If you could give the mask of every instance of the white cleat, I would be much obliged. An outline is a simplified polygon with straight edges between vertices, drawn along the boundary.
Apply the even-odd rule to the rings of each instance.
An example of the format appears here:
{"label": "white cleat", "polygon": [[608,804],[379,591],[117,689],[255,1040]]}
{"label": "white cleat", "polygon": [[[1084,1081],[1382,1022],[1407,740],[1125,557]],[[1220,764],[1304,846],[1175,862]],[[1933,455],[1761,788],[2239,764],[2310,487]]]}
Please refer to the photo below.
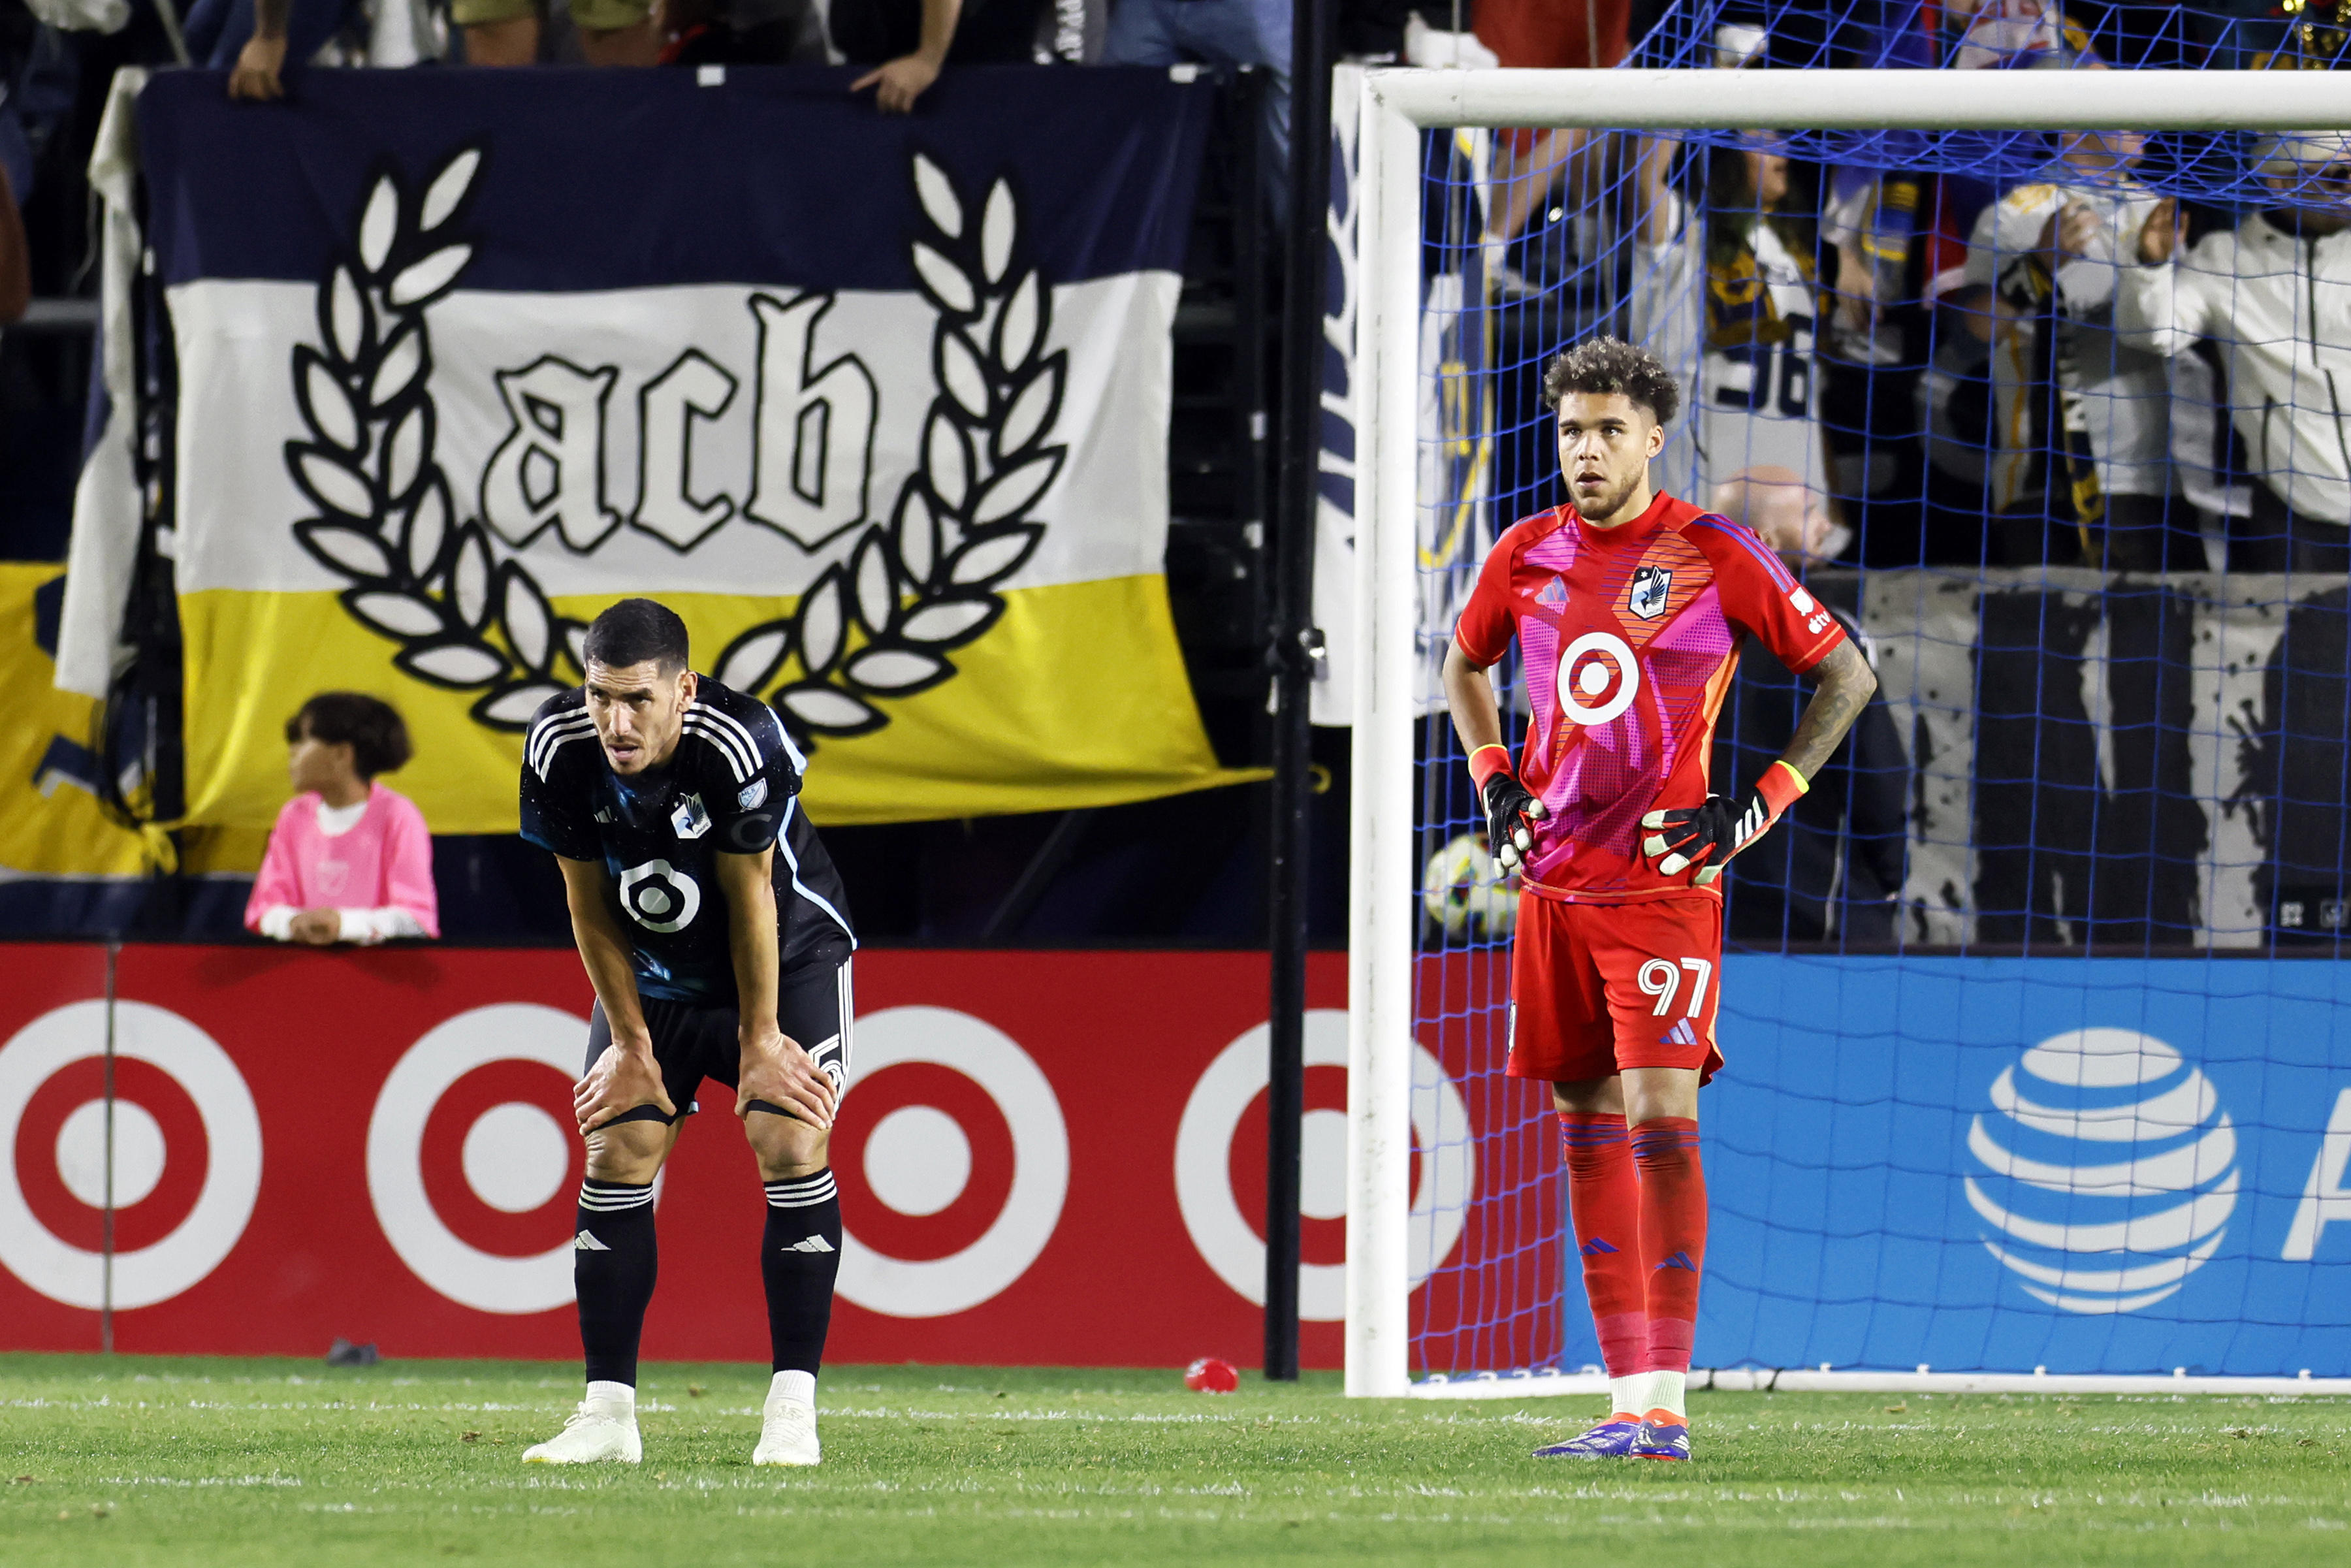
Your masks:
{"label": "white cleat", "polygon": [[764,1405],[762,1435],[750,1462],[755,1466],[813,1467],[820,1463],[820,1448],[817,1430],[816,1411],[812,1404],[771,1395]]}
{"label": "white cleat", "polygon": [[641,1463],[642,1446],[633,1406],[609,1400],[584,1399],[557,1436],[525,1451],[525,1463],[577,1464],[601,1462]]}

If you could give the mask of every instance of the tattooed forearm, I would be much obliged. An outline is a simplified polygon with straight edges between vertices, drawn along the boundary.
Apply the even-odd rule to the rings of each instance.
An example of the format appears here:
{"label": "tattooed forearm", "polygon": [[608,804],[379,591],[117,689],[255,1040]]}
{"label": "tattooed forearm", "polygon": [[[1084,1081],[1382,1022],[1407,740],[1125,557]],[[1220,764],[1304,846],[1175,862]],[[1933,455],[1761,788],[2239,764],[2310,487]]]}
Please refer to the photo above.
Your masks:
{"label": "tattooed forearm", "polygon": [[1819,683],[1782,758],[1809,781],[1815,779],[1860,715],[1877,686],[1876,677],[1857,646],[1850,641],[1841,643],[1814,668]]}

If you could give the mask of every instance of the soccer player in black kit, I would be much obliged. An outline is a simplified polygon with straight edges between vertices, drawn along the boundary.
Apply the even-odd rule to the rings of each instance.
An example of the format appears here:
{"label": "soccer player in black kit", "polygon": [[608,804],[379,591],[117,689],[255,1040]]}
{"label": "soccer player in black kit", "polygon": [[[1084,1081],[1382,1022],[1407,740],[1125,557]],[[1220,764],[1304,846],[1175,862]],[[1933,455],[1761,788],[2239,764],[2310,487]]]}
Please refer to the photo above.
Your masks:
{"label": "soccer player in black kit", "polygon": [[731,1089],[768,1194],[761,1258],[775,1367],[754,1465],[815,1465],[820,1459],[813,1399],[843,1235],[826,1147],[835,1107],[847,1081],[853,1020],[850,964],[855,945],[839,878],[798,800],[805,762],[768,706],[690,670],[686,627],[670,609],[642,598],[621,601],[595,618],[582,645],[585,685],[543,704],[528,730],[520,787],[521,834],[559,857],[578,948],[597,996],[574,1112],[588,1149],[575,1236],[575,1282],[587,1379],[586,1396],[559,1435],[526,1451],[530,1463],[640,1462],[634,1390],[641,1329],[657,1275],[653,1184],[705,1077]]}

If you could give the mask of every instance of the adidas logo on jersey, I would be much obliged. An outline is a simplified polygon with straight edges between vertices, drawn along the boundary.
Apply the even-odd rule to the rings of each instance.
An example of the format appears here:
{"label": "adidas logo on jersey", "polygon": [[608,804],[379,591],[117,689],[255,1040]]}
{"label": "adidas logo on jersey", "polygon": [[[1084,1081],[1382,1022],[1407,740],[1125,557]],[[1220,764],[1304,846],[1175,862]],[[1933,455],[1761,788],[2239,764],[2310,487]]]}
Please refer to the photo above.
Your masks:
{"label": "adidas logo on jersey", "polygon": [[1698,1037],[1688,1019],[1679,1019],[1661,1039],[1661,1043],[1687,1047],[1698,1043]]}
{"label": "adidas logo on jersey", "polygon": [[1562,579],[1554,574],[1548,583],[1536,593],[1534,601],[1548,608],[1557,609],[1566,602],[1567,593]]}
{"label": "adidas logo on jersey", "polygon": [[831,1253],[836,1249],[820,1236],[810,1236],[797,1242],[787,1244],[780,1249],[804,1253],[820,1254]]}
{"label": "adidas logo on jersey", "polygon": [[582,1229],[577,1235],[573,1245],[576,1251],[610,1251],[611,1248],[593,1236],[591,1232]]}

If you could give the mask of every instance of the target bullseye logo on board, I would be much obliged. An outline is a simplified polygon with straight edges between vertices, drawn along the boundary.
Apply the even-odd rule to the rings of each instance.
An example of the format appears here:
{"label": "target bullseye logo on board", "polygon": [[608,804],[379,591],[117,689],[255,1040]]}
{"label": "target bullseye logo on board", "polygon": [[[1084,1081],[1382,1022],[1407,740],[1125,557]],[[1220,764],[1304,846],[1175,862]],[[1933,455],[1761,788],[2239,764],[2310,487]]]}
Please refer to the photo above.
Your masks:
{"label": "target bullseye logo on board", "polygon": [[[1252,1304],[1263,1305],[1266,1244],[1236,1199],[1232,1176],[1233,1141],[1246,1113],[1270,1086],[1269,1026],[1261,1023],[1231,1041],[1204,1071],[1186,1103],[1177,1133],[1175,1176],[1179,1208],[1194,1245],[1218,1277]],[[1416,1290],[1460,1240],[1475,1184],[1475,1158],[1466,1103],[1436,1058],[1415,1041],[1411,1111],[1416,1166],[1408,1228],[1408,1287]],[[1341,1109],[1311,1109],[1301,1120],[1301,1211],[1308,1220],[1343,1219],[1346,1212],[1346,1117]],[[1300,1267],[1300,1316],[1307,1322],[1336,1322],[1345,1316],[1344,1263],[1307,1263]],[[1310,1009],[1305,1016],[1302,1059],[1307,1069],[1347,1066],[1347,1016],[1343,1009]]]}
{"label": "target bullseye logo on board", "polygon": [[[260,1123],[249,1089],[227,1053],[200,1028],[169,1009],[129,999],[113,1003],[116,1075],[110,1193],[102,1067],[108,1003],[89,999],[37,1017],[0,1048],[0,1265],[43,1296],[73,1307],[133,1309],[171,1300],[209,1277],[243,1237],[258,1193],[263,1155]],[[110,1196],[115,1211],[116,1243],[110,1287],[98,1229]],[[48,1146],[26,1148],[28,1135]]]}
{"label": "target bullseye logo on board", "polygon": [[[851,1085],[834,1139],[832,1166],[845,1180],[845,1211],[867,1197],[887,1213],[845,1214],[839,1295],[871,1312],[901,1318],[931,1318],[968,1311],[1003,1292],[1034,1264],[1057,1227],[1068,1189],[1071,1153],[1059,1098],[1036,1061],[1008,1034],[968,1014],[935,1006],[904,1006],[861,1016],[856,1021]],[[854,1110],[862,1096],[864,1106],[886,1105],[870,1126]]]}
{"label": "target bullseye logo on board", "polygon": [[1608,723],[1624,714],[1635,700],[1640,686],[1640,666],[1632,648],[1622,637],[1604,630],[1583,633],[1571,642],[1562,654],[1557,674],[1557,691],[1563,714],[1570,721],[1583,727]]}
{"label": "target bullseye logo on board", "polygon": [[[484,1312],[519,1315],[569,1306],[573,1301],[571,1217],[580,1160],[579,1139],[561,1115],[581,1067],[587,1023],[580,1017],[538,1004],[507,1003],[476,1008],[449,1018],[420,1038],[387,1076],[371,1116],[365,1154],[370,1194],[381,1230],[403,1262],[423,1282],[448,1299]],[[550,1233],[563,1237],[553,1248],[536,1245]]]}

